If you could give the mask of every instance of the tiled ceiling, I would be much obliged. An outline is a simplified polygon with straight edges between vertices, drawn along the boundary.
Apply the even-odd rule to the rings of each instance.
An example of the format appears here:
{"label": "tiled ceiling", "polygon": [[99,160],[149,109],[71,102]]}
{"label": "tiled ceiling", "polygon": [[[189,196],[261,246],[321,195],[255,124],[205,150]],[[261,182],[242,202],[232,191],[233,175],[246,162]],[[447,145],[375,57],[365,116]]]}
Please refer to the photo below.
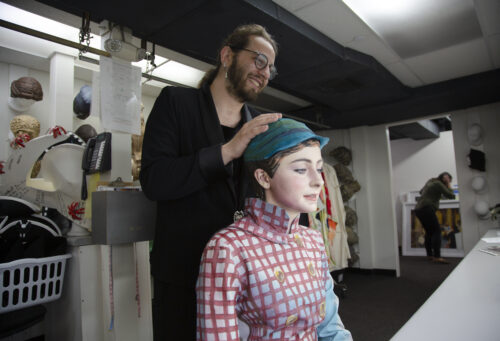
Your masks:
{"label": "tiled ceiling", "polygon": [[[272,0],[302,20],[342,45],[372,56],[407,86],[414,87],[435,83],[500,68],[500,0],[408,0],[402,1],[342,0]],[[371,13],[365,14],[366,9],[372,9]],[[363,13],[358,16],[353,9]]]}

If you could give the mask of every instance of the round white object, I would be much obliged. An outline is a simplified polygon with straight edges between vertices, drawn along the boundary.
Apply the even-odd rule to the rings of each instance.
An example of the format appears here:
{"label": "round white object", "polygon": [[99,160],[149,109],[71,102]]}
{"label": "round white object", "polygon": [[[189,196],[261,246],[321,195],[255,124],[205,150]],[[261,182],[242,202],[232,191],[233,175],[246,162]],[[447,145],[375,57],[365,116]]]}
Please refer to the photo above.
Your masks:
{"label": "round white object", "polygon": [[485,189],[486,187],[486,181],[484,177],[482,176],[477,176],[475,177],[474,177],[471,184],[473,189],[475,192],[479,192]]}
{"label": "round white object", "polygon": [[482,144],[483,140],[483,130],[482,128],[479,124],[475,123],[468,127],[467,134],[469,144],[473,146],[477,146]]}
{"label": "round white object", "polygon": [[478,216],[482,217],[486,216],[489,212],[489,206],[487,202],[480,200],[475,203],[474,208],[475,211]]}
{"label": "round white object", "polygon": [[13,110],[18,113],[24,112],[28,110],[35,102],[35,100],[16,97],[9,97],[8,102],[8,106]]}

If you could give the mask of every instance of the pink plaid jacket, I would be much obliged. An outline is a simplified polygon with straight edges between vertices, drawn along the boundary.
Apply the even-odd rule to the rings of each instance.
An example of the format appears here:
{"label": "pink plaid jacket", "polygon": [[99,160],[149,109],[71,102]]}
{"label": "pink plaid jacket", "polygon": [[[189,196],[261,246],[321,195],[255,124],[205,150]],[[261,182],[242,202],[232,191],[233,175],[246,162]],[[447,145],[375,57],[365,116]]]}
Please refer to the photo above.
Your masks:
{"label": "pink plaid jacket", "polygon": [[344,327],[337,313],[338,300],[333,293],[333,282],[330,276],[322,238],[318,232],[299,225],[297,219],[291,223],[291,230],[287,233],[289,219],[285,211],[278,207],[257,199],[247,199],[245,217],[214,235],[208,243],[203,253],[196,290],[197,294],[197,340],[239,340],[238,317],[250,327],[249,340],[318,340],[318,331],[320,340],[351,340],[351,335]]}

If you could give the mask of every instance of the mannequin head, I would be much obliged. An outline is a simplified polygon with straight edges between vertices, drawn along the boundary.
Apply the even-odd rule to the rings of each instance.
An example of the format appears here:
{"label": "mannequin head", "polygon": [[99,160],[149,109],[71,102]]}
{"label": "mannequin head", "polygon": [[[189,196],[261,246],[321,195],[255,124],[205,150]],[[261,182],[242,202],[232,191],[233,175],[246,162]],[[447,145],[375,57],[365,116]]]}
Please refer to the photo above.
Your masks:
{"label": "mannequin head", "polygon": [[269,129],[252,140],[244,153],[244,158],[257,194],[261,199],[285,209],[290,217],[301,212],[313,212],[317,207],[317,200],[323,181],[321,174],[323,162],[321,155],[321,149],[330,139],[314,134],[305,124],[289,119],[282,119],[268,125]]}

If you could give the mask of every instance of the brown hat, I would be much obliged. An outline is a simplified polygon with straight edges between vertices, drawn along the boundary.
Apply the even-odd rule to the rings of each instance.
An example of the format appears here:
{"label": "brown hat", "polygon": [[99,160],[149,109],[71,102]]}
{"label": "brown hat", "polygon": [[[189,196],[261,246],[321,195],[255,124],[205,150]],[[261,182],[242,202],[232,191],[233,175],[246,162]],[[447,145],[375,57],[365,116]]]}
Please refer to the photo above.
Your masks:
{"label": "brown hat", "polygon": [[16,80],[11,83],[11,97],[17,98],[16,97],[28,99],[32,99],[36,101],[39,101],[43,99],[43,93],[41,84],[33,77],[22,77]]}

